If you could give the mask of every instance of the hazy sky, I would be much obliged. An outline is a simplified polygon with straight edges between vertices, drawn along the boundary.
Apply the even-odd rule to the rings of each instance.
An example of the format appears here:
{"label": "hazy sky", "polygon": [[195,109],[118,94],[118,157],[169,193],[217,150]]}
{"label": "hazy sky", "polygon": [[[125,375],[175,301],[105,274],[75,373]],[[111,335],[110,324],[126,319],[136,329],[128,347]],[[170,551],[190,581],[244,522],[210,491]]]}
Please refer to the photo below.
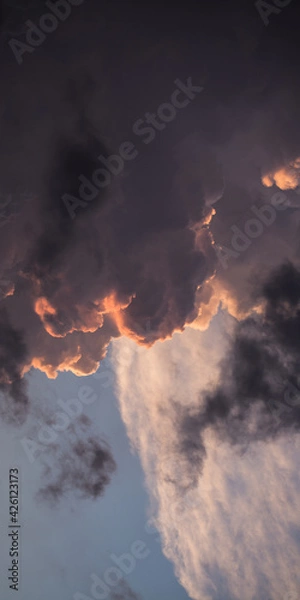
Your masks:
{"label": "hazy sky", "polygon": [[300,270],[299,265],[300,171],[298,7],[296,0],[238,1],[163,5],[89,0],[3,1],[1,11],[0,186],[0,350],[1,508],[0,579],[1,599],[46,600],[56,597],[72,600],[186,600],[300,600],[299,447],[300,403]]}

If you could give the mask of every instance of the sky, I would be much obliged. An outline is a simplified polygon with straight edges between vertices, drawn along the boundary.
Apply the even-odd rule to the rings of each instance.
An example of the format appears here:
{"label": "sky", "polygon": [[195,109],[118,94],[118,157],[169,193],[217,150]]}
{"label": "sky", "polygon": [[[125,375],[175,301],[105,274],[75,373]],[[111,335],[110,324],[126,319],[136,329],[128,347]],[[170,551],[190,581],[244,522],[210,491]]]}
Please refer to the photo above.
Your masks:
{"label": "sky", "polygon": [[299,252],[300,198],[300,163],[298,31],[299,11],[296,0],[238,1],[163,5],[86,0],[3,0],[0,13],[1,71],[0,124],[0,449],[1,599],[127,600],[300,600],[300,525],[299,521],[300,397],[300,275]]}

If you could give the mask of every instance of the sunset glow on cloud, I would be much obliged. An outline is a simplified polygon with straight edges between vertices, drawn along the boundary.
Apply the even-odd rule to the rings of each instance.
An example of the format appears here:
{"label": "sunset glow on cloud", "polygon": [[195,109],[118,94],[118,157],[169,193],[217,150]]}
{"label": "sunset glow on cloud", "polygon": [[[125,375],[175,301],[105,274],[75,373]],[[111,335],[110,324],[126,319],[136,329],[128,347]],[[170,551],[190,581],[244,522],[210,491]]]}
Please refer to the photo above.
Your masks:
{"label": "sunset glow on cloud", "polygon": [[[283,435],[279,442],[248,442],[246,436],[243,444],[235,447],[219,439],[212,429],[207,431],[204,438],[206,454],[202,474],[187,463],[178,446],[181,415],[187,408],[201,405],[201,394],[208,385],[213,385],[218,378],[217,360],[221,350],[218,335],[212,340],[212,334],[188,331],[163,345],[158,344],[148,351],[123,340],[114,343],[114,354],[121,411],[131,442],[141,459],[151,500],[151,516],[160,534],[164,552],[172,562],[177,576],[193,600],[216,600],[221,592],[223,599],[238,600],[242,597],[248,600],[269,594],[273,598],[283,598],[287,590],[294,592],[299,587],[297,546],[292,536],[298,531],[298,498],[300,487],[298,471],[300,454],[299,435],[291,440]],[[180,367],[176,370],[177,356],[181,356]],[[257,417],[254,412],[251,418],[254,424]]]}
{"label": "sunset glow on cloud", "polygon": [[[0,423],[3,460],[0,482],[7,486],[8,473],[20,465],[20,515],[24,516],[24,570],[27,577],[21,599],[121,600],[300,600],[299,460],[300,456],[300,146],[299,5],[296,1],[177,3],[169,6],[119,1],[80,0],[4,1],[0,16],[1,55],[0,146]],[[7,527],[7,499],[12,497],[5,488],[1,515]],[[6,566],[8,545],[0,544],[0,563]],[[3,590],[0,576],[0,597],[7,600],[9,587]],[[32,578],[32,555],[38,575]]]}
{"label": "sunset glow on cloud", "polygon": [[263,176],[262,180],[263,184],[267,187],[272,187],[274,184],[281,189],[284,190],[294,189],[299,186],[300,182],[300,158],[297,158],[293,161],[292,161],[276,170],[275,171]]}

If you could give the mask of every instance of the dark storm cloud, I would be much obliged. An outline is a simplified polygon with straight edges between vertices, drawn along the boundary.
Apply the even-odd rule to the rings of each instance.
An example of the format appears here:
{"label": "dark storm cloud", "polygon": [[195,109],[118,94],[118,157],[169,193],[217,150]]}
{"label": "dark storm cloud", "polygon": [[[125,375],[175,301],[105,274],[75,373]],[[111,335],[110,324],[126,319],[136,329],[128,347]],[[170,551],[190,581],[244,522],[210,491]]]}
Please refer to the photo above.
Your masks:
{"label": "dark storm cloud", "polygon": [[[212,203],[218,212],[224,186],[242,174],[245,182],[259,180],[262,173],[282,160],[282,156],[296,151],[299,108],[299,85],[292,82],[295,74],[295,32],[289,32],[288,45],[284,34],[280,44],[280,60],[274,61],[274,49],[278,53],[277,38],[264,27],[253,7],[241,2],[215,8],[212,4],[184,13],[176,7],[161,12],[159,20],[153,6],[149,8],[145,22],[144,7],[126,7],[121,3],[90,2],[59,27],[44,44],[25,56],[20,69],[8,47],[0,59],[4,84],[4,115],[0,149],[0,177],[3,190],[28,187],[32,190],[32,202],[21,205],[20,215],[3,232],[0,242],[2,257],[0,276],[14,285],[15,293],[2,301],[12,323],[22,330],[27,351],[22,364],[26,372],[32,364],[53,376],[59,370],[71,370],[79,375],[95,371],[112,338],[124,334],[143,344],[150,344],[181,330],[197,316],[199,289],[215,273],[216,257],[208,224]],[[79,175],[89,178],[100,164],[98,157],[116,154],[125,139],[134,142],[139,154],[123,172],[86,207],[79,207],[75,220],[71,219],[62,200],[63,193],[78,197]],[[170,98],[176,78],[185,82],[190,75],[195,86],[204,85],[204,91],[159,132],[149,146],[133,134],[132,125]],[[225,228],[233,207],[240,215],[246,206],[229,193],[219,215]],[[274,22],[274,31],[288,32],[287,14],[292,15],[293,7]],[[281,110],[279,89],[282,82],[292,90],[284,96],[286,111]],[[241,167],[250,144],[254,157]],[[239,135],[241,140],[235,145],[231,142]],[[116,37],[122,51],[115,49]],[[39,11],[33,7],[33,21]]]}
{"label": "dark storm cloud", "polygon": [[261,302],[262,314],[256,314],[237,323],[233,339],[222,363],[217,387],[208,391],[201,395],[201,408],[195,411],[182,414],[180,420],[179,449],[189,460],[193,469],[193,481],[197,479],[206,455],[203,434],[208,427],[215,428],[223,439],[242,446],[256,440],[266,440],[286,432],[298,431],[300,426],[300,399],[299,372],[300,346],[300,272],[292,263],[285,263],[271,274],[256,294],[256,299]]}
{"label": "dark storm cloud", "polygon": [[[47,161],[43,162],[43,178],[36,187],[41,189],[33,199],[29,209],[24,207],[5,241],[3,273],[15,286],[14,296],[5,298],[5,305],[9,314],[23,329],[28,351],[28,362],[23,365],[27,370],[33,364],[52,374],[57,369],[68,369],[84,374],[93,371],[105,353],[110,339],[124,333],[146,344],[167,337],[196,316],[195,299],[196,289],[213,273],[216,260],[208,231],[202,226],[211,209],[205,206],[205,189],[187,197],[171,185],[176,165],[175,157],[171,156],[169,165],[164,164],[164,148],[151,148],[135,168],[134,179],[121,187],[122,178],[103,191],[84,210],[80,209],[73,222],[61,198],[65,193],[77,196],[81,175],[90,180],[94,171],[100,164],[97,158],[100,154],[106,158],[118,150],[110,145],[111,151],[103,141],[97,125],[92,123],[86,107],[95,87],[93,79],[88,77],[69,82],[63,93],[62,111],[70,108],[73,127],[65,133],[57,128],[48,133]],[[184,165],[188,162],[188,148]],[[150,329],[144,326],[150,322]]]}
{"label": "dark storm cloud", "polygon": [[[78,241],[79,232],[73,226],[69,215],[62,201],[62,195],[66,192],[74,196],[78,196],[79,176],[84,173],[86,177],[90,178],[93,172],[99,164],[96,160],[97,154],[101,152],[107,156],[107,151],[101,142],[96,136],[88,131],[88,123],[86,123],[85,138],[81,143],[73,140],[59,140],[58,145],[54,150],[53,163],[49,174],[48,187],[48,196],[41,209],[40,217],[45,226],[44,230],[37,240],[31,256],[28,257],[28,265],[26,271],[39,277],[50,275],[59,268],[59,263],[63,260],[67,248],[75,246]],[[104,201],[106,194],[99,191],[98,197],[94,199],[93,203],[89,209],[98,208]]]}

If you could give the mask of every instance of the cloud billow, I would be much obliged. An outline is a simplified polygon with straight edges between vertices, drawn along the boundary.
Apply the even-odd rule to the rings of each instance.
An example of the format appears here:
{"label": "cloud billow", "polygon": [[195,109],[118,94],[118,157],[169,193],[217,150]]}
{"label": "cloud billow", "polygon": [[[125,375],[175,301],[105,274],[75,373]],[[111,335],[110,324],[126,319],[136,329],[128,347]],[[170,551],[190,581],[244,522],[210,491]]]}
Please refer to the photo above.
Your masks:
{"label": "cloud billow", "polygon": [[[53,47],[55,36],[26,62],[15,85],[8,81],[3,100],[5,111],[0,151],[2,159],[0,176],[3,189],[9,192],[21,182],[33,191],[31,201],[21,205],[17,217],[2,230],[0,279],[10,282],[13,292],[1,300],[9,319],[22,334],[26,349],[20,370],[23,376],[33,365],[54,378],[59,371],[69,370],[78,375],[93,373],[105,355],[111,340],[124,335],[145,346],[168,338],[196,320],[200,327],[207,326],[217,309],[221,295],[210,292],[213,276],[221,287],[231,283],[231,272],[223,276],[218,273],[214,244],[227,228],[227,219],[236,211],[240,218],[246,207],[250,182],[259,189],[260,175],[273,171],[283,157],[282,147],[290,149],[286,154],[297,156],[296,124],[298,112],[298,84],[293,82],[293,93],[286,95],[287,115],[281,113],[281,97],[277,82],[282,79],[290,85],[294,67],[291,35],[287,45],[283,40],[277,80],[270,56],[274,42],[269,27],[261,40],[261,24],[245,8],[234,17],[228,8],[219,11],[230,32],[230,44],[216,21],[213,9],[207,7],[203,13],[203,32],[211,31],[211,36],[201,36],[198,30],[186,38],[183,30],[177,44],[181,60],[165,35],[163,23],[170,22],[170,15],[162,15],[158,35],[156,15],[149,15],[149,27],[143,36],[131,40],[136,52],[126,44],[117,68],[113,54],[107,51],[111,42],[109,28],[103,30],[100,41],[95,19],[80,22],[74,11],[74,24],[66,20],[63,37],[71,44],[64,43],[64,65]],[[168,127],[147,147],[141,142],[138,155],[127,172],[118,176],[72,221],[61,198],[65,193],[77,196],[82,174],[88,179],[100,164],[98,158],[116,154],[121,140],[140,141],[132,132],[132,124],[151,107],[161,106],[174,90],[174,81],[188,79],[205,88]],[[127,65],[139,74],[140,61],[147,65],[149,80],[142,89],[122,87],[124,96],[120,102],[120,82]],[[73,42],[73,27],[78,27],[78,37],[88,40],[89,61],[79,56]],[[174,32],[187,21],[175,8],[171,20]],[[93,52],[100,57],[99,43],[108,63],[100,73]],[[161,64],[168,67],[170,76],[156,71],[156,51],[162,54]],[[28,76],[37,72],[43,85],[37,85],[33,76],[30,91],[25,93]],[[246,186],[240,202],[235,190],[241,178]],[[207,57],[207,66],[200,69],[195,55]],[[252,45],[243,34],[248,16]],[[128,33],[127,25],[120,25],[119,38],[125,40]],[[2,66],[4,77],[10,68],[4,56]],[[104,11],[108,21],[114,17],[108,5]],[[161,36],[162,50],[157,49],[157,35]],[[288,73],[283,69],[287,61],[290,66]],[[241,133],[238,126],[241,121],[245,124]],[[148,51],[153,45],[154,59]],[[211,39],[216,40],[213,53]],[[38,108],[44,103],[48,110]],[[248,96],[256,100],[249,104]],[[11,142],[17,138],[20,146]]]}

